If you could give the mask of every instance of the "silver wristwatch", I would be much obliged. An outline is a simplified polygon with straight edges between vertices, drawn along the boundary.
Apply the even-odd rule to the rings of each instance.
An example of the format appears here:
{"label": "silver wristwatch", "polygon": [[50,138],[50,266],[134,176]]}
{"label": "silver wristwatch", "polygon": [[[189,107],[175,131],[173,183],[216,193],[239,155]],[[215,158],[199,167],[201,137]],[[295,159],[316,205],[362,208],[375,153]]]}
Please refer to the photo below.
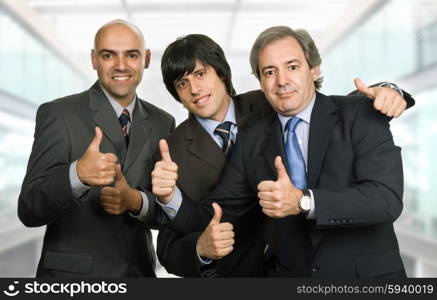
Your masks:
{"label": "silver wristwatch", "polygon": [[298,201],[298,206],[301,211],[302,214],[308,215],[309,212],[311,208],[311,196],[309,191],[305,189],[306,190],[302,190],[303,194],[303,195]]}
{"label": "silver wristwatch", "polygon": [[388,87],[394,90],[400,94],[401,96],[402,97],[403,97],[403,93],[402,89],[399,88],[396,84],[388,82],[385,82],[381,84],[380,87]]}

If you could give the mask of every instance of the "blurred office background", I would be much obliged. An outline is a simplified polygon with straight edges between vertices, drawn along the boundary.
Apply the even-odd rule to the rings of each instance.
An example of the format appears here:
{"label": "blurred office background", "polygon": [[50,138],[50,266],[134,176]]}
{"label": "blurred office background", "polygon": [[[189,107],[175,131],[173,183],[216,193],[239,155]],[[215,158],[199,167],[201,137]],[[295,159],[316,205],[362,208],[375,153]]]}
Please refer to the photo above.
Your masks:
{"label": "blurred office background", "polygon": [[[250,48],[258,33],[272,25],[287,25],[293,28],[306,28],[314,38],[322,54],[322,70],[325,80],[322,92],[329,94],[344,94],[354,89],[353,78],[360,77],[367,83],[388,80],[396,83],[413,94],[417,101],[416,105],[399,119],[391,121],[397,144],[403,148],[405,183],[404,212],[395,224],[402,254],[409,277],[437,277],[437,199],[434,188],[437,184],[437,159],[433,159],[437,144],[437,0],[318,0],[314,1],[292,0],[97,0],[0,0],[0,277],[22,277],[34,276],[45,228],[25,228],[19,221],[16,214],[17,201],[33,139],[35,113],[39,104],[55,98],[87,89],[96,79],[89,56],[94,34],[102,24],[116,18],[128,19],[138,25],[144,32],[147,44],[152,52],[152,65],[146,72],[137,94],[173,114],[179,123],[186,118],[186,112],[167,92],[162,83],[159,65],[164,48],[179,36],[191,33],[205,33],[222,45],[232,68],[237,93],[258,88],[258,83],[250,73],[248,58]],[[166,276],[162,270],[158,270],[159,276]]]}

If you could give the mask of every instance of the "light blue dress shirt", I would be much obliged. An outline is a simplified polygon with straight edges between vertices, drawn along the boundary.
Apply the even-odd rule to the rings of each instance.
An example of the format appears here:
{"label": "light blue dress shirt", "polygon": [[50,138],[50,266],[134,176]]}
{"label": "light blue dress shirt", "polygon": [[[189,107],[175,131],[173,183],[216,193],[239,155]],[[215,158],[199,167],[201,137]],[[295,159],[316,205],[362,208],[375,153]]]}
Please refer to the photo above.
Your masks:
{"label": "light blue dress shirt", "polygon": [[[284,130],[289,119],[293,117],[299,117],[302,121],[298,123],[295,131],[302,154],[305,162],[306,172],[308,171],[308,142],[309,138],[310,124],[311,116],[315,101],[316,96],[315,93],[310,102],[304,110],[294,116],[285,116],[278,113],[278,117],[280,121],[283,134],[284,146],[287,141],[287,134]],[[315,205],[314,196],[312,190],[309,190],[311,197],[311,208],[307,218],[311,219],[315,219]]]}

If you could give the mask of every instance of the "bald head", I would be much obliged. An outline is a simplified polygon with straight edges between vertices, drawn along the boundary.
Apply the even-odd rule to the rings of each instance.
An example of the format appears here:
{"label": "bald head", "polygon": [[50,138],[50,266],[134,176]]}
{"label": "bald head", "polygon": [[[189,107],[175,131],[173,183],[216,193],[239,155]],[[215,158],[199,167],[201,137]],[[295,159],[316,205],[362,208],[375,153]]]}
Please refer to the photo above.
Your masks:
{"label": "bald head", "polygon": [[100,84],[104,89],[109,94],[125,108],[134,98],[136,88],[141,81],[144,69],[148,68],[151,54],[149,49],[145,49],[144,40],[140,30],[135,26],[123,20],[114,20],[102,26],[97,32],[95,36],[94,48],[91,52],[92,65],[97,72]]}
{"label": "bald head", "polygon": [[145,41],[144,37],[140,29],[135,25],[131,23],[121,19],[116,19],[105,24],[101,27],[99,29],[96,33],[95,35],[93,49],[97,49],[101,40],[101,39],[105,32],[109,30],[117,30],[117,28],[122,29],[120,28],[129,29],[133,33],[138,36],[141,42],[142,47],[140,48],[144,49],[146,48]]}

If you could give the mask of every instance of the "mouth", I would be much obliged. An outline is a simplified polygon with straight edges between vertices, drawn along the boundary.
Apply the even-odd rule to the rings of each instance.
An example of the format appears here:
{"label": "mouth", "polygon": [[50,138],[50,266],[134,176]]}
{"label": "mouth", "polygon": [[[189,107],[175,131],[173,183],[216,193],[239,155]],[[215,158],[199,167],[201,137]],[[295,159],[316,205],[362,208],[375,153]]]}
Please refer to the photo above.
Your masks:
{"label": "mouth", "polygon": [[129,81],[129,79],[133,76],[131,75],[114,75],[116,76],[112,76],[111,79],[119,83],[124,83]]}
{"label": "mouth", "polygon": [[289,91],[285,92],[277,92],[276,95],[280,98],[288,98],[292,96],[297,92],[295,91]]}
{"label": "mouth", "polygon": [[193,104],[197,105],[198,106],[202,106],[209,100],[210,96],[210,94],[207,94],[209,95],[205,95],[200,97],[195,98],[195,101],[194,99]]}

